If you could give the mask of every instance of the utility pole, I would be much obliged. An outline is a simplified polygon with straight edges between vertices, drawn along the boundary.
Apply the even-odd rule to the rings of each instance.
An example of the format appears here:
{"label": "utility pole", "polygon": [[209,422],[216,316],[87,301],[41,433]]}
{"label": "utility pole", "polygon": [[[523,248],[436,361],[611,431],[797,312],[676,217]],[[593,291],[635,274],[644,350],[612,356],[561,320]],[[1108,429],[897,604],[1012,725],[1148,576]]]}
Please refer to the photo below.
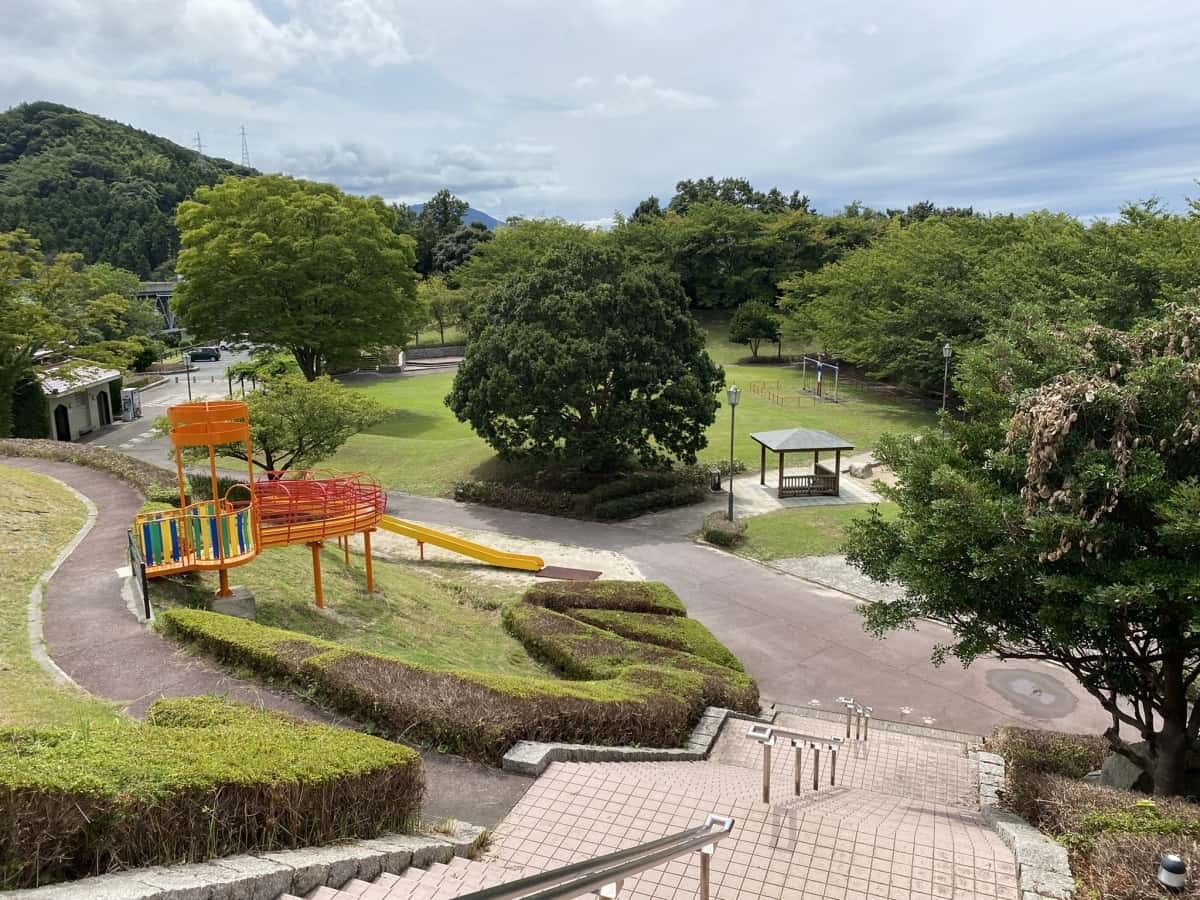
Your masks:
{"label": "utility pole", "polygon": [[195,148],[197,153],[203,155],[203,145],[200,132],[198,130],[195,135]]}
{"label": "utility pole", "polygon": [[243,123],[240,130],[241,144],[241,165],[246,168],[250,168],[250,160],[247,141],[246,131]]}

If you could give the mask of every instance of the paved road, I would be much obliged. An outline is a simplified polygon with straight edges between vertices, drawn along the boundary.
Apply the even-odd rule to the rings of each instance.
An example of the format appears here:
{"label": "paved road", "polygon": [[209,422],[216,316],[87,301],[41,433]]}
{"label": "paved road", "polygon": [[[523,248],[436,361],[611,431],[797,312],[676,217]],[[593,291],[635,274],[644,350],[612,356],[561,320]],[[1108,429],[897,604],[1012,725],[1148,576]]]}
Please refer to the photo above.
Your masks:
{"label": "paved road", "polygon": [[419,522],[510,533],[522,537],[617,551],[634,561],[646,577],[667,582],[687,604],[690,614],[704,623],[739,656],[758,681],[764,698],[800,707],[838,708],[837,696],[853,696],[874,707],[875,717],[983,734],[1005,722],[1068,731],[1100,731],[1112,721],[1066,671],[1048,665],[980,660],[966,670],[953,661],[937,669],[929,660],[933,645],[950,637],[947,630],[932,623],[879,640],[864,632],[854,598],[759,564],[680,538],[651,524],[599,524],[458,504],[453,501],[390,493],[388,511]]}
{"label": "paved road", "polygon": [[[140,496],[126,484],[98,471],[50,461],[0,457],[0,463],[43,472],[67,483],[91,499],[99,514],[94,527],[51,579],[44,594],[44,633],[52,659],[92,695],[114,701],[131,714],[140,717],[155,699],[213,693],[257,706],[281,710],[304,718],[356,728],[356,724],[285,693],[230,675],[227,671],[183,649],[139,623],[122,600],[120,568],[125,566],[126,531],[142,502]],[[455,757],[428,751],[422,753],[426,779],[425,816],[430,819],[452,818],[490,827],[501,820],[529,786],[531,780]]]}

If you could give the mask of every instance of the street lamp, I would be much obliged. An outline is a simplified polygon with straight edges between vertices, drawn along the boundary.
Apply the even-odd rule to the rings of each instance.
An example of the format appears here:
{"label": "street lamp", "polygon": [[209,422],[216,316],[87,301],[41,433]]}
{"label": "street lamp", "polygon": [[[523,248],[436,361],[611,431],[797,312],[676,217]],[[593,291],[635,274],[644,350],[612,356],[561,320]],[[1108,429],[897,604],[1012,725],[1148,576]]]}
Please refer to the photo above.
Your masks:
{"label": "street lamp", "polygon": [[950,360],[953,352],[950,344],[947,341],[942,348],[942,354],[944,358],[944,371],[942,401],[942,410],[946,410],[948,381],[948,369]]}
{"label": "street lamp", "polygon": [[735,385],[731,385],[726,392],[731,412],[730,451],[730,463],[728,477],[729,489],[728,512],[728,519],[731,523],[734,519],[734,486],[733,482],[734,468],[735,412],[740,399],[741,390]]}

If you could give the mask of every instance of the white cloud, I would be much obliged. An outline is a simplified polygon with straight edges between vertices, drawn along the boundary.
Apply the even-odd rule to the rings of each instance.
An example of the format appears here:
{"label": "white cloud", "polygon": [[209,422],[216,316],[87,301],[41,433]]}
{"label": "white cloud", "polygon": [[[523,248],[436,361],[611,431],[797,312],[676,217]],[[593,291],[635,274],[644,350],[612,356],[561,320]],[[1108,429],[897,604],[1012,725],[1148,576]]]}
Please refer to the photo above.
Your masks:
{"label": "white cloud", "polygon": [[681,0],[494,0],[486,4],[452,0],[180,0],[173,4],[125,0],[0,0],[0,106],[40,98],[69,103],[190,143],[196,130],[216,152],[237,158],[239,126],[246,124],[254,163],[330,179],[348,188],[421,199],[446,183],[488,211],[596,220],[654,193],[665,198],[679,178],[733,175],[810,194],[821,210],[854,200],[895,207],[924,198],[994,210],[1042,205],[1090,213],[1157,192],[1178,205],[1193,188],[1199,123],[1200,11],[1177,0],[1146,0],[1136,5],[1110,0],[1021,0],[989,5],[923,0],[863,0],[855,5],[765,0],[755,3],[685,3]]}

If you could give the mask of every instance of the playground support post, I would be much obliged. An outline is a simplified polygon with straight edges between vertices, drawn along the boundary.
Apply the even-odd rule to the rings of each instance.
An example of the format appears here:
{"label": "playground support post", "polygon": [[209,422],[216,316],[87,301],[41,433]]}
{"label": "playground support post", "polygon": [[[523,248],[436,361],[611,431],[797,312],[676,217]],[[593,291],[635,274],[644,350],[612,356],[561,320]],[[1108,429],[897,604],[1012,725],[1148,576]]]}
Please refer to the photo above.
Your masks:
{"label": "playground support post", "polygon": [[[366,589],[368,593],[374,593],[373,576],[373,565],[371,547],[371,532],[368,530],[363,532],[366,582]],[[346,538],[348,548],[348,537],[347,540]]]}
{"label": "playground support post", "polygon": [[320,555],[321,545],[319,541],[310,542],[314,583],[314,597],[315,605],[319,608],[324,608],[324,602]]}

